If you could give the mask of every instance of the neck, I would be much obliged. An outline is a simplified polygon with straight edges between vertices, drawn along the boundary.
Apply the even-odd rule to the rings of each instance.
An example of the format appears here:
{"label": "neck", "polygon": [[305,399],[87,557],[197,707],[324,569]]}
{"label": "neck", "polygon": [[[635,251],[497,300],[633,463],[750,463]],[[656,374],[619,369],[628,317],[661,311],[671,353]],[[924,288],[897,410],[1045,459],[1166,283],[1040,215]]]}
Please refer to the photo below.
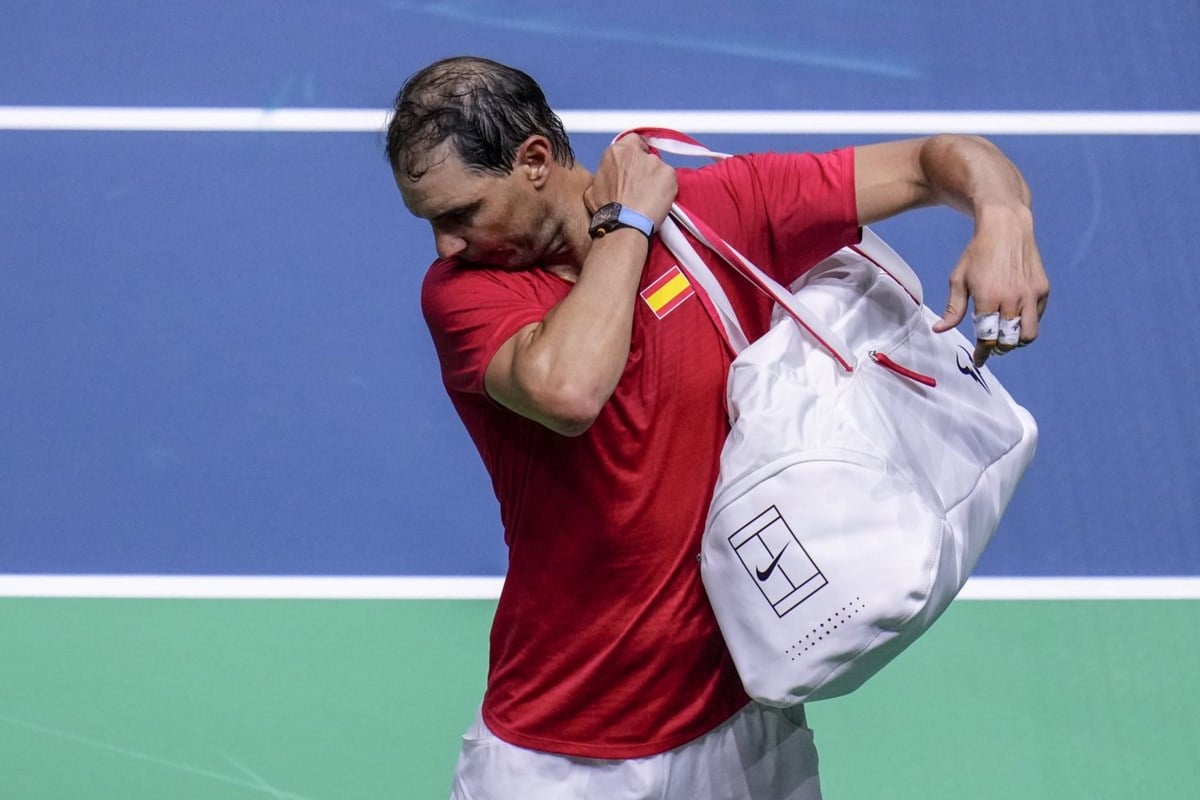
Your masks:
{"label": "neck", "polygon": [[573,283],[578,278],[592,242],[588,232],[592,211],[584,202],[584,193],[591,184],[592,176],[590,172],[578,164],[563,175],[560,198],[554,205],[555,229],[552,246],[546,254],[543,268]]}

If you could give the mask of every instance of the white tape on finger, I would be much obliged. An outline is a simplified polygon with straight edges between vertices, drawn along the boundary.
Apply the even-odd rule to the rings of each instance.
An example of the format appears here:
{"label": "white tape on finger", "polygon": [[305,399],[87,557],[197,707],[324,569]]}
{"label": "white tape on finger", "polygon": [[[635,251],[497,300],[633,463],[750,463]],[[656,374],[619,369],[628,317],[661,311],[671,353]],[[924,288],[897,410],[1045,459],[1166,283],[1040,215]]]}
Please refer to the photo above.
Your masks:
{"label": "white tape on finger", "polygon": [[997,340],[1000,324],[1000,316],[998,311],[989,313],[975,314],[973,317],[975,337],[978,341],[993,342]]}
{"label": "white tape on finger", "polygon": [[1018,318],[1002,319],[999,324],[998,339],[998,344],[1008,347],[1014,347],[1018,345],[1020,337],[1021,325],[1021,321],[1019,317]]}

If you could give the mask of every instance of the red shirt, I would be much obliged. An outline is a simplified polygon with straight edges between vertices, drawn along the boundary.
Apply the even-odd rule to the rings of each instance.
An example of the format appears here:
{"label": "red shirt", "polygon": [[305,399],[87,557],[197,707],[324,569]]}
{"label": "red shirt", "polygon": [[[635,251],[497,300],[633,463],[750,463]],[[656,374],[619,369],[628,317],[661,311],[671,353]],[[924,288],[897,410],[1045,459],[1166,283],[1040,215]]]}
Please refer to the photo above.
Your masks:
{"label": "red shirt", "polygon": [[[507,271],[440,260],[429,269],[421,301],[441,361],[444,384],[492,479],[509,551],[508,573],[492,628],[489,677],[483,705],[484,722],[503,740],[528,748],[595,758],[635,758],[666,751],[697,738],[730,717],[747,702],[699,580],[699,545],[728,425],[722,397],[730,358],[715,327],[666,248],[655,238],[643,273],[627,365],[608,403],[584,436],[565,438],[492,402],[484,392],[484,373],[496,350],[520,328],[541,318],[572,289],[572,284],[544,270]],[[732,158],[700,170],[679,170],[679,202],[786,285],[814,263],[858,238],[852,149],[821,155],[761,155]],[[768,329],[770,309],[764,298],[710,257],[751,339]]]}

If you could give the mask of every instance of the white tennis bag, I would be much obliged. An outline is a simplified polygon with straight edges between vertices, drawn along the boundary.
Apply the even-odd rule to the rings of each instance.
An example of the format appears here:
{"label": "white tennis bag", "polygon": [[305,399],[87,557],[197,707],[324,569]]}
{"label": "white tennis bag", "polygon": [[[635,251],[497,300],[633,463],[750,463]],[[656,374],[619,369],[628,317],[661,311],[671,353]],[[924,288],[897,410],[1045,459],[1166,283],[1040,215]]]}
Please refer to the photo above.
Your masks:
{"label": "white tennis bag", "polygon": [[[973,344],[958,332],[932,333],[938,315],[923,305],[920,282],[906,263],[867,229],[861,245],[841,250],[806,273],[792,293],[778,284],[677,205],[671,217],[777,302],[772,329],[748,346],[721,286],[670,219],[661,230],[662,239],[708,296],[737,355],[728,378],[727,399],[732,429],[724,448],[701,554],[703,583],[747,692],[762,703],[783,706],[842,695],[858,687],[928,629],[960,591],[989,541],[1036,447],[1037,426],[988,369],[972,366]],[[646,137],[661,150],[678,151],[678,143]]]}

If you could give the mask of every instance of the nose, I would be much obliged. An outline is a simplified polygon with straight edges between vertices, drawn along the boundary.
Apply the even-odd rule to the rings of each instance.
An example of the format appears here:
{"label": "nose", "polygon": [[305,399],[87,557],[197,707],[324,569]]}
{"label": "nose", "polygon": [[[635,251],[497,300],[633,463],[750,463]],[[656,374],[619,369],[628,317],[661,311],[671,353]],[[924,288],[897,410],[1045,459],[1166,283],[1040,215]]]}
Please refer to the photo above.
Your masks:
{"label": "nose", "polygon": [[467,249],[467,243],[463,238],[445,233],[435,233],[435,244],[437,252],[440,258],[446,259],[455,257]]}

